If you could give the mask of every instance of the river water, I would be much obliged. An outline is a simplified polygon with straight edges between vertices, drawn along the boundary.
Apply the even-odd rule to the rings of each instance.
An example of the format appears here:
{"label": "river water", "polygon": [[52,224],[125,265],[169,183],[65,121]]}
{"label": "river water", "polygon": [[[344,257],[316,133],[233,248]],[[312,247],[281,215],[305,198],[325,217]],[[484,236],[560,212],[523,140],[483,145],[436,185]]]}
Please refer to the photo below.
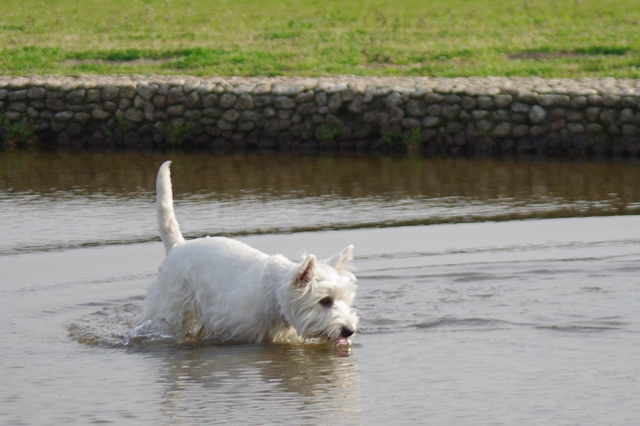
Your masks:
{"label": "river water", "polygon": [[[274,424],[628,425],[640,423],[640,163],[630,160],[593,162],[480,159],[442,159],[186,153],[2,152],[0,162],[0,424]],[[168,340],[126,340],[145,293],[165,253],[155,233],[154,184],[156,169],[165,159],[172,159],[176,212],[185,236],[232,235],[266,252],[298,259],[305,250],[324,258],[353,243],[359,286],[356,305],[362,321],[350,348],[327,346],[181,344]]]}

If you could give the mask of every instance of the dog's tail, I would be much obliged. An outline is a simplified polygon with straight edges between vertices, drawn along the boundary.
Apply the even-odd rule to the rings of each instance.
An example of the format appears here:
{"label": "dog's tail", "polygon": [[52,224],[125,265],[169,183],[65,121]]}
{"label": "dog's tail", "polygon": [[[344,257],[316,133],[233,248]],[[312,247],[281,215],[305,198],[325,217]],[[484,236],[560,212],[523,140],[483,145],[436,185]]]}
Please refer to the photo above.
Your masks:
{"label": "dog's tail", "polygon": [[167,253],[169,252],[171,248],[185,241],[180,231],[178,223],[176,219],[173,206],[172,187],[169,167],[172,161],[166,161],[161,166],[159,170],[156,183],[157,199],[157,209],[158,231],[163,242]]}

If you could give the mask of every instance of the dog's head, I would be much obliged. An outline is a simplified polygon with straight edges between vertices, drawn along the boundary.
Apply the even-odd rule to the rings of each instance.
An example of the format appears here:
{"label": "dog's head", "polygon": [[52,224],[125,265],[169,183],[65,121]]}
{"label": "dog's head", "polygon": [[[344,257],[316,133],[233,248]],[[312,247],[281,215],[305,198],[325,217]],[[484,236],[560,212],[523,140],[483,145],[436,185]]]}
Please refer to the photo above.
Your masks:
{"label": "dog's head", "polygon": [[308,255],[292,269],[280,294],[279,300],[283,316],[295,329],[299,336],[306,338],[317,338],[343,344],[348,342],[348,338],[357,330],[358,318],[353,306],[357,286],[355,276],[351,271],[350,264],[353,258],[353,246],[351,245],[342,251],[326,260],[318,261],[314,255]]}

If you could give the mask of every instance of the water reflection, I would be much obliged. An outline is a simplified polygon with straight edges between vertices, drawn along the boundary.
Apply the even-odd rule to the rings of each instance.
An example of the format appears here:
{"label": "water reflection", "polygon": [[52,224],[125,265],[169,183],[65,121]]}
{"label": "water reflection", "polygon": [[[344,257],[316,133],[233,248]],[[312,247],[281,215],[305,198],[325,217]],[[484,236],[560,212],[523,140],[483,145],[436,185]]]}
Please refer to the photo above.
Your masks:
{"label": "water reflection", "polygon": [[310,424],[336,422],[353,424],[359,417],[359,388],[355,370],[350,358],[331,346],[299,346],[279,345],[265,346],[240,345],[236,346],[212,346],[152,353],[144,355],[156,360],[162,371],[158,382],[164,389],[162,406],[167,419],[191,423],[209,423],[213,419],[218,423],[279,423],[288,424],[299,423]]}
{"label": "water reflection", "polygon": [[431,224],[542,218],[640,214],[640,168],[637,160],[614,160],[606,162],[564,161],[539,162],[491,159],[355,157],[308,157],[284,153],[270,156],[254,154],[216,155],[209,153],[141,153],[5,152],[0,158],[0,231],[4,235],[0,245],[0,255],[110,244],[125,244],[155,240],[154,183],[158,165],[167,158],[172,158],[176,209],[183,233],[188,237],[208,235],[238,235]]}
{"label": "water reflection", "polygon": [[128,198],[153,194],[157,167],[166,159],[173,159],[172,171],[179,178],[174,181],[175,198],[199,197],[214,200],[233,200],[249,196],[290,198],[334,196],[356,201],[361,198],[380,197],[385,199],[465,197],[478,200],[511,200],[515,202],[554,198],[570,201],[617,200],[620,204],[640,203],[640,165],[636,159],[620,159],[597,163],[584,161],[519,161],[511,159],[418,158],[298,156],[286,153],[270,156],[256,154],[216,155],[209,153],[153,153],[23,152],[4,152],[0,157],[0,194],[38,194],[53,197],[85,195],[114,196]]}

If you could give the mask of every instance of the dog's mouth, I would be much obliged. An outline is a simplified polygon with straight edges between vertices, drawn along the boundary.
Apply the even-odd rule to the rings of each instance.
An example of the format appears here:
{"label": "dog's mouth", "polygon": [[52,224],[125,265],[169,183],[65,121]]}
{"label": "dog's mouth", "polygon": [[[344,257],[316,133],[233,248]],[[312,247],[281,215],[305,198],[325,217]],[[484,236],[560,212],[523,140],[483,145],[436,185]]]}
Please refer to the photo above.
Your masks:
{"label": "dog's mouth", "polygon": [[342,328],[341,326],[340,332],[338,336],[335,340],[336,345],[347,345],[351,343],[351,340],[348,338],[354,334],[355,330],[351,328],[343,326]]}
{"label": "dog's mouth", "polygon": [[320,342],[328,343],[332,343],[336,345],[351,345],[351,341],[350,337],[354,334],[354,331],[346,327],[342,327],[337,334],[331,333],[318,333],[314,335],[307,336],[307,338],[314,339],[319,339]]}
{"label": "dog's mouth", "polygon": [[338,345],[349,345],[351,344],[351,340],[349,338],[340,336],[335,340],[335,344]]}
{"label": "dog's mouth", "polygon": [[338,346],[349,345],[351,345],[352,342],[350,338],[343,336],[339,336],[334,338],[333,336],[331,337],[324,335],[319,335],[311,337],[313,339],[317,339],[321,342],[328,343],[332,343]]}

